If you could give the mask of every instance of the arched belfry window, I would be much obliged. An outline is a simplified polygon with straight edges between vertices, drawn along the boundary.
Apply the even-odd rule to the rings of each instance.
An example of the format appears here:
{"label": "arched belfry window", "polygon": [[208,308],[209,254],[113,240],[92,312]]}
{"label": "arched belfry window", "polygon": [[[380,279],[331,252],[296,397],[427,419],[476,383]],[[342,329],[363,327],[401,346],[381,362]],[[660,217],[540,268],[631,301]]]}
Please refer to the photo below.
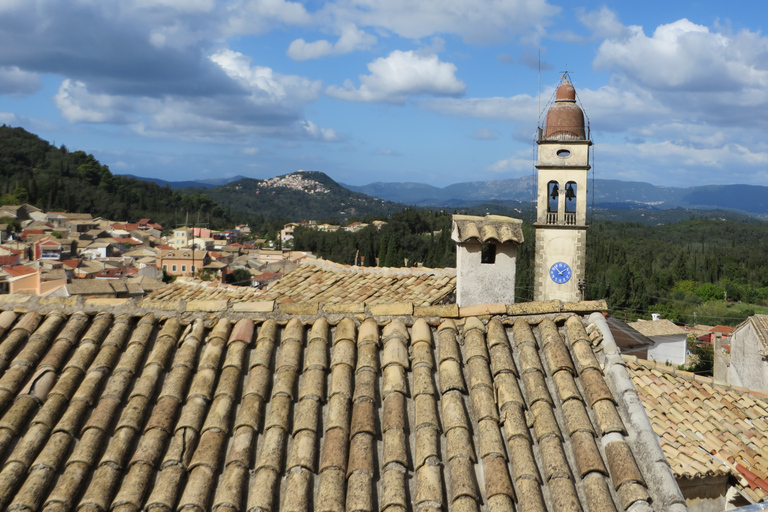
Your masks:
{"label": "arched belfry window", "polygon": [[577,198],[577,184],[570,180],[565,187],[565,224],[576,224]]}
{"label": "arched belfry window", "polygon": [[557,181],[549,181],[547,188],[547,209],[546,224],[557,224],[558,222],[559,200],[560,188]]}
{"label": "arched belfry window", "polygon": [[558,182],[554,181],[550,181],[548,184],[548,204],[547,211],[550,213],[557,213],[559,206],[559,186]]}

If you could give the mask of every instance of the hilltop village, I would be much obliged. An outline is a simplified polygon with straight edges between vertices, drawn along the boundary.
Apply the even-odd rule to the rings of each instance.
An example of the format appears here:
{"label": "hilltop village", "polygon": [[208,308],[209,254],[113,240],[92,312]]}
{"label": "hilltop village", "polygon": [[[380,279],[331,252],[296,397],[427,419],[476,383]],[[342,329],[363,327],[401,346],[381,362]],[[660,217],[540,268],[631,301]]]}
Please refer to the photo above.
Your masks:
{"label": "hilltop village", "polygon": [[[573,86],[564,79],[538,133],[536,217],[529,232],[520,219],[497,215],[452,215],[449,242],[455,245],[455,268],[384,267],[335,263],[287,248],[300,226],[320,231],[359,230],[366,224],[287,223],[274,241],[256,238],[245,224],[221,232],[188,225],[169,229],[148,218],[118,223],[84,214],[43,211],[27,204],[0,207],[0,216],[8,219],[0,249],[0,509],[26,511],[346,511],[698,512],[766,509],[768,491],[768,316],[755,313],[737,327],[694,325],[687,330],[660,315],[630,323],[611,315],[605,299],[585,300],[588,177],[592,139]],[[515,300],[517,272],[523,243],[533,247],[532,302]],[[304,189],[308,185],[298,176],[277,186]],[[705,344],[711,356],[690,353]],[[710,376],[694,365],[707,362]],[[321,185],[312,194],[327,194]]]}

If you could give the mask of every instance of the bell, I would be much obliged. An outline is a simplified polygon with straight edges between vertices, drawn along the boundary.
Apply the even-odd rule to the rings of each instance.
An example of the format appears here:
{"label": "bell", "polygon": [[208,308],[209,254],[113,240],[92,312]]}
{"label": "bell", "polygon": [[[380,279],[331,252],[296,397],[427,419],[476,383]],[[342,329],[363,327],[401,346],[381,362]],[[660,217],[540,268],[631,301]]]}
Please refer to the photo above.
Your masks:
{"label": "bell", "polygon": [[552,187],[552,190],[550,196],[552,200],[557,199],[559,195],[558,184],[555,183]]}
{"label": "bell", "polygon": [[566,187],[566,198],[567,200],[571,200],[575,198],[576,196],[575,192],[574,191],[573,185],[569,183]]}

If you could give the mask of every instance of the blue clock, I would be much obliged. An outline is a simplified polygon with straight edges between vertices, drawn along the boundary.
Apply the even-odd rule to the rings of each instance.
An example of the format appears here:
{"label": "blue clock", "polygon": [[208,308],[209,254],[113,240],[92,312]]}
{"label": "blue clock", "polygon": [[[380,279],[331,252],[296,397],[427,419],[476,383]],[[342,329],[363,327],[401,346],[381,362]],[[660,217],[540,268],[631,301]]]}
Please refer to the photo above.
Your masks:
{"label": "blue clock", "polygon": [[569,281],[572,275],[572,271],[570,267],[567,263],[562,262],[554,263],[550,269],[550,277],[555,283],[559,284],[563,284]]}

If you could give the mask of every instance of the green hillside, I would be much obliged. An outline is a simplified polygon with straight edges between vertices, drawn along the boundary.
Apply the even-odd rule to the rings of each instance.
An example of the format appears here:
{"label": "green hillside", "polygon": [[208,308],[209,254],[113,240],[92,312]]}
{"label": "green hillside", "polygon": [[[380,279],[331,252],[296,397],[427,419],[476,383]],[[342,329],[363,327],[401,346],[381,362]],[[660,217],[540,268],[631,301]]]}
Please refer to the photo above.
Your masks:
{"label": "green hillside", "polygon": [[197,193],[185,194],[149,182],[112,174],[107,165],[103,165],[91,155],[81,151],[70,152],[65,146],[56,147],[22,128],[14,128],[4,125],[0,129],[0,204],[28,203],[47,211],[65,210],[71,212],[81,212],[116,220],[136,220],[149,217],[166,226],[172,226],[187,213],[200,216],[214,226],[230,225],[235,219],[230,213],[220,207],[206,195]]}
{"label": "green hillside", "polygon": [[302,171],[264,180],[246,178],[226,185],[205,190],[205,193],[219,204],[233,211],[249,215],[258,213],[266,218],[283,218],[297,221],[307,219],[336,219],[341,222],[352,218],[373,215],[385,216],[403,209],[404,205],[375,198],[344,188],[324,173]]}

